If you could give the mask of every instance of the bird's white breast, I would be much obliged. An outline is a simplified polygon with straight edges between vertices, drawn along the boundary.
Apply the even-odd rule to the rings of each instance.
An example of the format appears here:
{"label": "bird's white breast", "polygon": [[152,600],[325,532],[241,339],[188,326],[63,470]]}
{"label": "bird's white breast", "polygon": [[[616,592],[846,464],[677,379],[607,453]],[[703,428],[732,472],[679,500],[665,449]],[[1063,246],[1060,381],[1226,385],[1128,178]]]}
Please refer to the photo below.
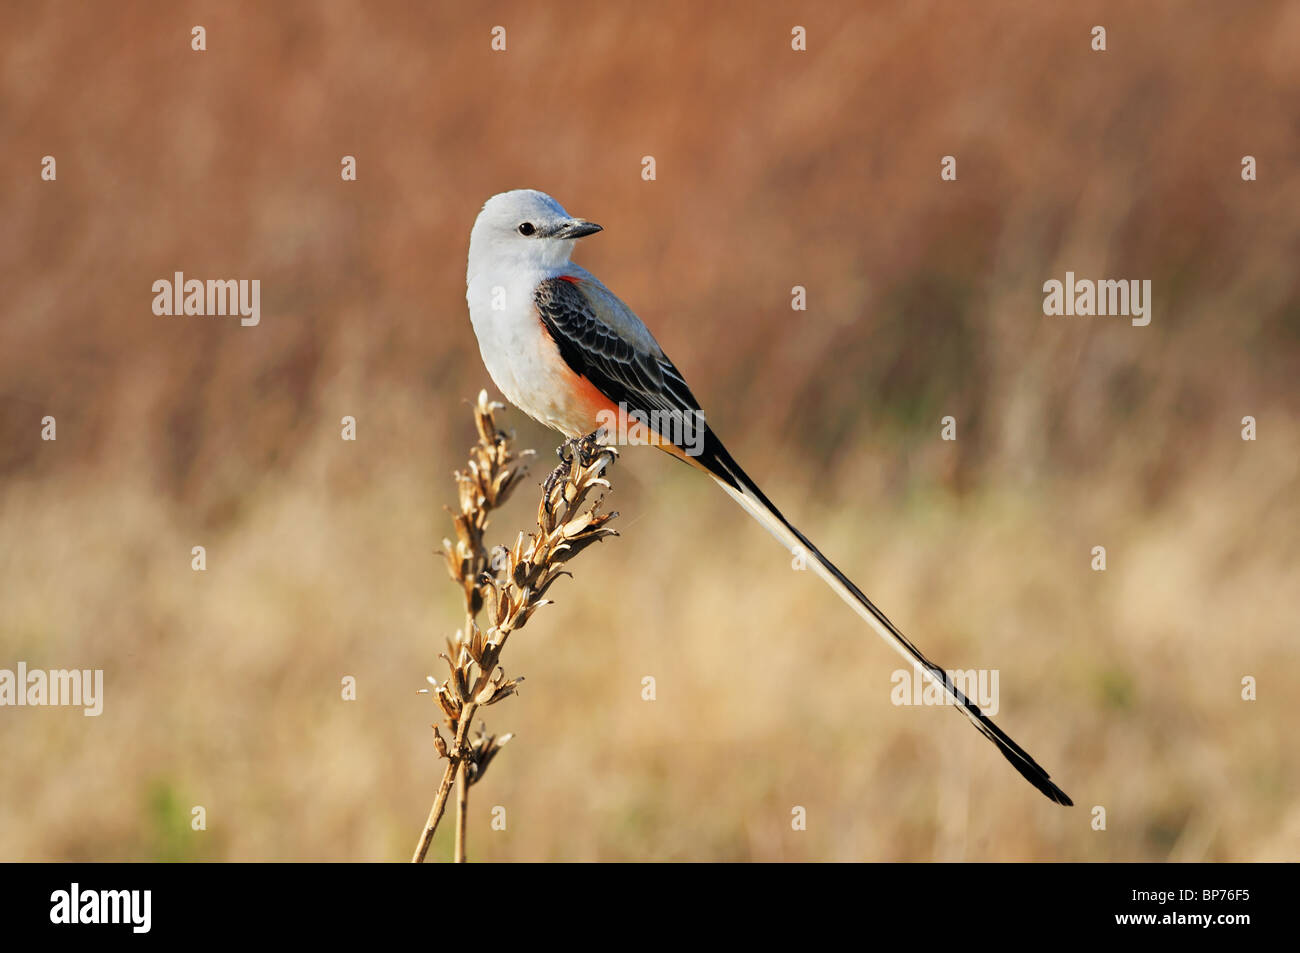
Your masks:
{"label": "bird's white breast", "polygon": [[510,402],[539,421],[570,436],[576,436],[591,429],[588,419],[573,406],[571,372],[564,363],[554,342],[543,327],[533,297],[540,282],[553,276],[541,271],[512,269],[508,274],[486,270],[471,273],[467,287],[467,302],[483,360],[494,383]]}

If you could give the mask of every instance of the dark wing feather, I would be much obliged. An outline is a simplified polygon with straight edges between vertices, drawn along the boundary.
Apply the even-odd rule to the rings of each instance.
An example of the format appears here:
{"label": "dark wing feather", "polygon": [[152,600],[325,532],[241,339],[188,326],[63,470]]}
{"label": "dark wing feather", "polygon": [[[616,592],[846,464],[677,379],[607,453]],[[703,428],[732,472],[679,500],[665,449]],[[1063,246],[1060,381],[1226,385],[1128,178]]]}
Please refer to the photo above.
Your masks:
{"label": "dark wing feather", "polygon": [[558,346],[563,359],[574,372],[586,378],[615,403],[648,416],[653,412],[700,415],[701,408],[679,371],[665,355],[646,355],[602,321],[589,300],[576,283],[560,278],[542,281],[535,294],[535,302],[542,321]]}

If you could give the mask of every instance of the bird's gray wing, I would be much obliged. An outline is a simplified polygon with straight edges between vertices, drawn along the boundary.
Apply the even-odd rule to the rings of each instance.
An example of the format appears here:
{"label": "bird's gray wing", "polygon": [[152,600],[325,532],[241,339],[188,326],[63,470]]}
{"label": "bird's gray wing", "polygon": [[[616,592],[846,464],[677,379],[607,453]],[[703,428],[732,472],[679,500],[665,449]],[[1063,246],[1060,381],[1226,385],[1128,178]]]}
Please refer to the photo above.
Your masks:
{"label": "bird's gray wing", "polygon": [[607,289],[593,280],[565,276],[543,280],[534,295],[540,317],[570,369],[587,379],[615,404],[625,405],[628,411],[699,414],[700,406],[681,375],[636,315]]}

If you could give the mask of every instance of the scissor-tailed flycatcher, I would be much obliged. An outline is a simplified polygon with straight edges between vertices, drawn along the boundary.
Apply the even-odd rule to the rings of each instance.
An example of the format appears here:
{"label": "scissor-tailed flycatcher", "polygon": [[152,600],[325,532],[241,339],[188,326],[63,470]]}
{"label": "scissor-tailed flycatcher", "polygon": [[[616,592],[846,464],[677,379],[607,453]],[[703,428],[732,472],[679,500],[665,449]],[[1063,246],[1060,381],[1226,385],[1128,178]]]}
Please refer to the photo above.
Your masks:
{"label": "scissor-tailed flycatcher", "polygon": [[807,553],[815,572],[888,643],[929,680],[942,687],[947,697],[1029,782],[1054,802],[1070,806],[1072,800],[1050,780],[1048,773],[968,699],[943,669],[928,660],[862,591],[784,517],[737,464],[708,426],[702,425],[698,441],[688,442],[681,436],[704,417],[684,379],[639,318],[592,274],[569,262],[577,239],[602,230],[598,225],[570,216],[553,198],[539,191],[517,190],[492,196],[480,212],[471,233],[467,277],[467,301],[484,362],[495,384],[509,400],[528,415],[574,439],[631,416],[638,421],[686,421],[685,427],[669,428],[653,423],[660,447],[706,473],[792,552]]}

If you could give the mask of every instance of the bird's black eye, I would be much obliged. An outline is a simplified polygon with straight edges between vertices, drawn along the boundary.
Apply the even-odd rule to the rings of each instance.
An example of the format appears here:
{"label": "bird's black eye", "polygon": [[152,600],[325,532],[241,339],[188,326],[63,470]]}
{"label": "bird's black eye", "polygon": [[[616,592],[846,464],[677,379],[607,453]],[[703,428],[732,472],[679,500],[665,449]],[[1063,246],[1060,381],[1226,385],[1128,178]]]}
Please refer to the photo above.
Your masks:
{"label": "bird's black eye", "polygon": [[530,236],[535,233],[535,228],[533,224],[529,222],[524,222],[518,226],[518,230],[521,235]]}

